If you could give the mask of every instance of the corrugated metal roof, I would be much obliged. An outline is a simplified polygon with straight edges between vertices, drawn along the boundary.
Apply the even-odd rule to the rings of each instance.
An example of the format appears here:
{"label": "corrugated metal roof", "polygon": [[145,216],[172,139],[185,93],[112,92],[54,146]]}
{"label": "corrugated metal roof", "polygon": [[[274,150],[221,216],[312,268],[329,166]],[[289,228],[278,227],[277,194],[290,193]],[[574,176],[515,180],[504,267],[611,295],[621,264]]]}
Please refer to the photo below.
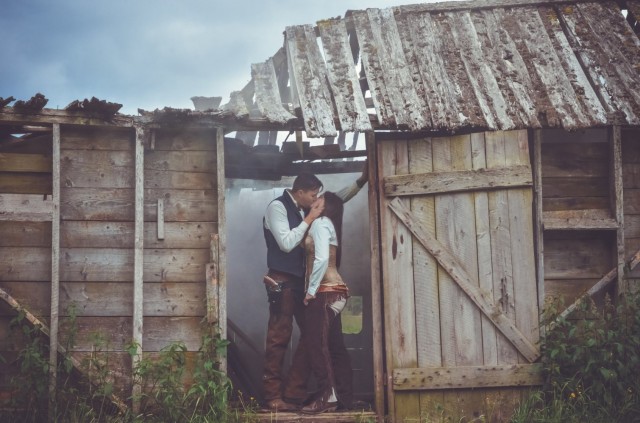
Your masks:
{"label": "corrugated metal roof", "polygon": [[[286,27],[283,49],[265,62],[252,65],[252,81],[244,90],[233,93],[226,109],[244,117],[257,108],[262,116],[270,121],[285,123],[302,116],[308,137],[335,136],[337,131],[364,131],[372,129],[371,116],[378,128],[454,132],[472,129],[498,130],[549,127],[561,127],[569,130],[611,124],[640,125],[640,41],[614,1],[506,0],[480,0],[473,2],[424,4],[348,12],[346,17],[319,21],[316,28],[308,25]],[[630,11],[639,7],[640,0],[628,1]]]}

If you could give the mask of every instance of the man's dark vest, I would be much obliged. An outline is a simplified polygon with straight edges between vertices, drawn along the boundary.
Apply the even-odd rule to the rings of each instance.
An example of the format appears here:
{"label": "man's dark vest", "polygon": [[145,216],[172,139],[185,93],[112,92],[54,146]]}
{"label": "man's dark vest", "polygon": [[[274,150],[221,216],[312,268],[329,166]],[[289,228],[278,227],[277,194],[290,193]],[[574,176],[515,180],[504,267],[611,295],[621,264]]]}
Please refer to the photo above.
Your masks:
{"label": "man's dark vest", "polygon": [[[263,225],[265,238],[267,249],[267,262],[269,269],[287,273],[303,278],[305,272],[304,263],[304,251],[301,245],[297,246],[291,251],[287,253],[282,251],[279,247],[271,231],[267,230]],[[279,201],[283,203],[287,212],[287,216],[290,230],[297,227],[303,220],[299,210],[293,201],[290,195],[285,190],[281,196],[272,201]]]}

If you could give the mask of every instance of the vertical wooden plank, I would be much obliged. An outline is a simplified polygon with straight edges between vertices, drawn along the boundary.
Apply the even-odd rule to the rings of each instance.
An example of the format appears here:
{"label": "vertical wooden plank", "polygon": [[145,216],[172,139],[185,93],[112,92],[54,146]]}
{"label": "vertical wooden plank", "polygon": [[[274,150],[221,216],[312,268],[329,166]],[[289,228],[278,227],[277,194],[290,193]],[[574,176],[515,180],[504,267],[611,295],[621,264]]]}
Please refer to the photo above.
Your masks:
{"label": "vertical wooden plank", "polygon": [[[491,233],[490,226],[488,193],[484,191],[479,191],[474,193],[476,231],[476,238],[478,257],[478,265],[479,285],[483,291],[493,297],[493,272],[491,254]],[[498,365],[497,348],[497,332],[494,325],[484,314],[481,321],[482,333],[483,357],[484,365]],[[472,168],[475,170],[487,168],[486,158],[484,133],[475,133],[471,135],[472,159]]]}
{"label": "vertical wooden plank", "polygon": [[[383,225],[381,229],[384,283],[387,371],[389,378],[394,368],[417,367],[415,311],[412,260],[412,235],[400,220],[396,219],[388,208],[386,198],[381,198],[381,205],[380,209]],[[378,150],[380,180],[377,183],[382,183],[384,176],[408,172],[408,160],[407,143],[402,141],[380,142]],[[390,411],[395,417],[396,421],[402,421],[406,418],[416,418],[419,414],[419,394],[412,392],[393,392],[390,378],[388,382]],[[381,184],[377,188],[383,193]]]}
{"label": "vertical wooden plank", "polygon": [[[144,264],[143,260],[144,252],[144,142],[145,130],[140,126],[135,126],[135,203],[134,244],[134,270],[133,293],[133,328],[132,339],[136,347],[136,352],[133,356],[133,368],[139,365],[142,358],[143,320],[143,274]],[[140,404],[134,399],[139,398],[142,391],[142,385],[133,383],[132,392],[134,400],[133,406],[134,412],[138,413]]]}
{"label": "vertical wooden plank", "polygon": [[157,239],[162,240],[164,239],[164,203],[163,198],[158,198],[157,203]]}
{"label": "vertical wooden plank", "polygon": [[218,234],[211,234],[210,245],[210,258],[208,266],[207,264],[206,285],[206,297],[207,323],[210,325],[219,325],[220,321],[219,312],[219,274],[218,270],[219,258],[219,238]]}
{"label": "vertical wooden plank", "polygon": [[[419,242],[413,241],[413,275],[415,296],[417,348],[418,367],[442,367],[439,298],[438,300],[438,266],[436,261]],[[433,172],[432,139],[427,138],[409,141],[410,173]],[[425,227],[431,236],[435,237],[436,229],[435,201],[434,196],[416,196],[411,199],[411,209],[413,214]],[[420,408],[422,416],[429,415],[437,406],[442,404],[444,399],[443,391],[422,391],[420,395]]]}
{"label": "vertical wooden plank", "polygon": [[[218,231],[218,294],[220,334],[221,339],[227,339],[227,315],[226,294],[227,290],[226,279],[226,216],[225,193],[226,184],[225,177],[224,154],[224,132],[223,128],[217,128],[216,132],[217,188]],[[220,364],[220,370],[226,373],[227,367],[226,353],[221,359]]]}
{"label": "vertical wooden plank", "polygon": [[617,294],[629,293],[629,287],[625,272],[625,248],[624,225],[623,198],[623,185],[621,147],[621,127],[615,124],[610,130],[610,148],[611,204],[618,226],[616,234],[616,264],[618,275]]}
{"label": "vertical wooden plank", "polygon": [[[477,241],[476,236],[476,217],[473,193],[451,194],[454,206],[451,224],[443,243],[450,247],[450,251],[466,265],[466,271],[475,282],[479,286]],[[455,301],[456,305],[456,319],[455,323],[456,345],[456,366],[483,365],[482,320],[482,313],[463,291],[456,287]],[[469,135],[450,137],[451,148],[451,170],[472,170],[472,156],[471,139]],[[484,410],[485,393],[477,390],[455,391],[458,408],[462,415],[468,416],[481,415]]]}
{"label": "vertical wooden plank", "polygon": [[384,388],[383,319],[384,318],[381,285],[382,281],[381,266],[382,260],[380,254],[380,223],[379,198],[377,166],[377,151],[374,132],[366,132],[367,165],[369,169],[368,195],[370,228],[371,280],[372,319],[374,392],[375,411],[379,420],[383,419],[385,414],[384,403]]}
{"label": "vertical wooden plank", "polygon": [[57,381],[57,363],[58,341],[59,317],[59,300],[60,278],[59,269],[60,247],[60,149],[61,140],[60,124],[54,123],[53,128],[52,167],[52,177],[53,181],[52,188],[52,218],[51,267],[51,295],[50,328],[49,338],[50,344],[49,369],[49,421],[55,420],[53,413],[55,409],[55,401]]}
{"label": "vertical wooden plank", "polygon": [[[513,299],[516,312],[515,317],[515,324],[529,340],[534,344],[538,342],[539,335],[538,320],[538,305],[532,299],[537,298],[533,239],[532,200],[532,191],[528,188],[507,190],[509,206],[510,230],[511,241],[510,245],[513,274]],[[505,133],[505,157],[507,166],[516,165],[530,165],[527,131],[522,130]],[[520,362],[526,362],[524,357],[520,357]]]}
{"label": "vertical wooden plank", "polygon": [[[544,278],[544,236],[543,231],[544,227],[543,216],[542,168],[541,157],[542,130],[533,130],[533,170],[535,199],[534,203],[535,209],[535,255],[537,272],[536,275],[536,282],[538,293],[539,315],[543,310],[545,301]],[[541,330],[545,329],[541,326]]]}

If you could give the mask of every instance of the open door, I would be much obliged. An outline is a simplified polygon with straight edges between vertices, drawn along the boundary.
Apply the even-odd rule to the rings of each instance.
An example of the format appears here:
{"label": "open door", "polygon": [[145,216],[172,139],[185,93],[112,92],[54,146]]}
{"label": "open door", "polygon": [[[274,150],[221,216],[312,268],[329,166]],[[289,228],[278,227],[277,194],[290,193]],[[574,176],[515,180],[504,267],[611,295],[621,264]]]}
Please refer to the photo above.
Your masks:
{"label": "open door", "polygon": [[443,138],[418,138],[396,133],[377,133],[375,142],[377,159],[384,321],[388,411],[396,422],[408,418],[447,415],[470,418],[484,415],[488,418],[510,415],[524,386],[540,384],[539,367],[534,363],[538,358],[538,306],[532,218],[532,179],[526,130],[472,134]]}

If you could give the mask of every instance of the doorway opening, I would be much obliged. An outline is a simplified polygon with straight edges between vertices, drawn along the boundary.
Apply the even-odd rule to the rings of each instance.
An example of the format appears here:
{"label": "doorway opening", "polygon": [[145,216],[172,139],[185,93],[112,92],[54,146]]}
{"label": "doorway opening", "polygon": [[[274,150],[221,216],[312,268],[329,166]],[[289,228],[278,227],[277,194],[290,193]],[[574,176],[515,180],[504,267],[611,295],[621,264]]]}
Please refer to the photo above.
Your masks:
{"label": "doorway opening", "polygon": [[[263,216],[268,204],[293,184],[294,176],[273,177],[262,179],[259,171],[244,169],[251,178],[237,177],[243,176],[241,170],[235,168],[234,172],[227,172],[225,199],[227,242],[226,248],[228,337],[231,342],[228,354],[228,372],[234,384],[234,395],[246,403],[253,402],[263,404],[262,379],[266,333],[268,317],[268,303],[262,277],[267,272],[266,249],[262,226]],[[342,315],[344,340],[350,355],[353,371],[354,399],[374,405],[373,370],[373,330],[370,281],[371,277],[369,218],[367,191],[366,185],[357,195],[345,204],[342,241],[343,248],[340,272],[349,287],[351,297]],[[351,159],[351,164],[341,169],[341,173],[323,173],[336,168],[336,162],[324,169],[317,162],[308,168],[300,168],[317,174],[324,185],[324,191],[336,191],[354,182],[361,173],[346,170],[362,169],[365,163],[362,159]],[[285,375],[299,338],[298,329],[294,323],[294,332],[285,361]],[[277,175],[278,169],[267,164],[268,171],[272,176]],[[269,146],[253,146],[264,152]],[[310,380],[309,388],[312,393],[314,380]]]}

